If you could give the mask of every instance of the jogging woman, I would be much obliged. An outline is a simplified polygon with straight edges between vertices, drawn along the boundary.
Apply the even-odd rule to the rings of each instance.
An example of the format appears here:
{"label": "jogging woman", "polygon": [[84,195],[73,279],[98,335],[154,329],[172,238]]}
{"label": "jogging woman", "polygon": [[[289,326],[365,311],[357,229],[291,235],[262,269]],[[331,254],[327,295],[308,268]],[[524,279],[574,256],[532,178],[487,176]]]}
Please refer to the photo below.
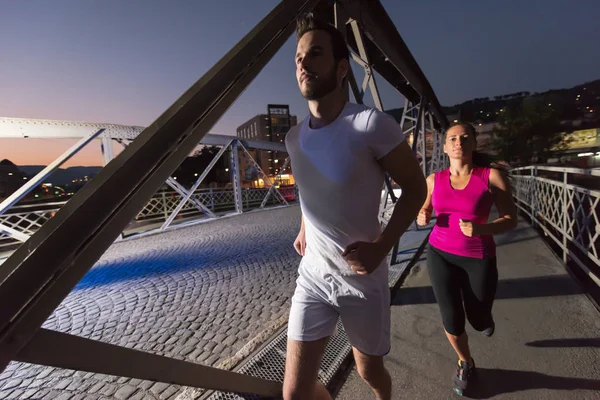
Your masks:
{"label": "jogging woman", "polygon": [[[460,123],[452,126],[445,135],[444,150],[450,160],[450,168],[427,177],[428,195],[417,219],[419,225],[428,225],[434,208],[436,213],[436,222],[429,239],[427,262],[430,279],[440,310],[447,338],[458,355],[458,367],[452,378],[454,390],[457,394],[462,395],[475,371],[475,363],[471,355],[465,330],[465,315],[472,327],[489,337],[494,333],[495,325],[492,315],[492,308],[498,281],[496,258],[496,248],[493,235],[515,228],[517,221],[516,210],[507,178],[497,169],[491,168],[484,155],[476,152],[476,131],[471,124]],[[500,216],[492,222],[487,222],[494,203]]]}

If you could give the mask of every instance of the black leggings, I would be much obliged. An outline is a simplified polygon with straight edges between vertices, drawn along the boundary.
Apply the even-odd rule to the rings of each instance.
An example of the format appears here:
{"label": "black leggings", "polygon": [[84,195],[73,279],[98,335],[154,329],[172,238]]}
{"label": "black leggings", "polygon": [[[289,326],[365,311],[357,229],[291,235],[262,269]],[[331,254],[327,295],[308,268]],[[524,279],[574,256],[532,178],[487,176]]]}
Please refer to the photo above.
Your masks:
{"label": "black leggings", "polygon": [[460,256],[444,252],[429,245],[428,247],[427,262],[429,274],[434,293],[439,306],[445,330],[452,335],[459,336],[465,332],[465,313],[472,327],[479,332],[491,327],[493,321],[491,312],[498,281],[496,257],[479,259]]}

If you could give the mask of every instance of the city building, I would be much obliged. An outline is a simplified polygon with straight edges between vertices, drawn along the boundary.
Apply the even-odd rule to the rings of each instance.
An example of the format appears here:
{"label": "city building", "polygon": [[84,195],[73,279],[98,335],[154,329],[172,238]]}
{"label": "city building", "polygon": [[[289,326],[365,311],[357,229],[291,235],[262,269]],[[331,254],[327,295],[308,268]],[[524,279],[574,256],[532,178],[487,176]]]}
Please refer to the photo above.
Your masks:
{"label": "city building", "polygon": [[592,128],[590,129],[584,129],[571,132],[565,132],[564,134],[568,142],[566,149],[562,149],[557,153],[557,157],[549,162],[558,162],[572,166],[582,168],[596,168],[600,166],[600,128]]}
{"label": "city building", "polygon": [[[290,114],[288,105],[269,104],[267,107],[267,113],[258,115],[238,127],[236,132],[238,138],[252,140],[284,143],[286,134],[292,126],[297,125],[297,117]],[[263,172],[273,181],[276,176],[280,171],[287,157],[287,153],[283,152],[249,149],[249,152]],[[240,163],[242,186],[263,187],[267,184],[259,174],[257,169],[253,167],[245,155],[240,154]],[[281,184],[292,184],[291,167],[289,167],[282,173]]]}

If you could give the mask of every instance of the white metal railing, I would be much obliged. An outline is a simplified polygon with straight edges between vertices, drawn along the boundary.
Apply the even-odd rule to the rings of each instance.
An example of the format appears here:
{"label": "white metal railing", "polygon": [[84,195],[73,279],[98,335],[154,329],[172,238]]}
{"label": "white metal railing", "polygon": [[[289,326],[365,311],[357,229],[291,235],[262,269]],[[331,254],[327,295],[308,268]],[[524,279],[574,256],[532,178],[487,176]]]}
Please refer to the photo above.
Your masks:
{"label": "white metal railing", "polygon": [[600,287],[599,269],[600,265],[599,249],[600,225],[600,190],[594,189],[599,187],[600,169],[588,169],[536,166],[511,169],[510,173],[514,197],[519,208],[529,216],[534,226],[539,226],[562,250],[563,261],[572,260]]}
{"label": "white metal railing", "polygon": [[[0,214],[0,225],[31,236],[64,205],[67,201],[30,205],[18,205],[11,208],[4,214]],[[141,224],[148,225],[166,221],[182,199],[181,194],[173,190],[157,192],[130,224],[124,233],[126,234],[139,228]],[[193,196],[207,207],[210,211],[217,213],[235,210],[235,200],[232,188],[203,188],[195,190]],[[241,192],[244,211],[260,208],[268,193],[269,188],[244,188]],[[202,218],[206,216],[189,200],[179,212],[178,216],[182,219]],[[19,243],[18,240],[0,230],[0,250]],[[298,198],[297,187],[279,187],[279,192],[290,202]],[[266,205],[276,205],[280,203],[276,197],[271,195],[267,200]]]}
{"label": "white metal railing", "polygon": [[[164,191],[156,194],[138,214],[135,220],[162,220],[173,212],[183,197],[178,193],[174,191]],[[208,208],[214,212],[226,211],[235,209],[235,200],[232,188],[204,188],[195,190],[194,196]],[[249,189],[242,189],[242,196],[243,206],[245,210],[259,207],[269,190],[268,188],[253,188]],[[183,216],[190,213],[200,213],[192,202],[188,202],[179,212]],[[271,197],[269,204],[277,204],[279,203],[275,197]],[[280,192],[287,197],[287,193],[290,189],[285,189],[281,188]]]}

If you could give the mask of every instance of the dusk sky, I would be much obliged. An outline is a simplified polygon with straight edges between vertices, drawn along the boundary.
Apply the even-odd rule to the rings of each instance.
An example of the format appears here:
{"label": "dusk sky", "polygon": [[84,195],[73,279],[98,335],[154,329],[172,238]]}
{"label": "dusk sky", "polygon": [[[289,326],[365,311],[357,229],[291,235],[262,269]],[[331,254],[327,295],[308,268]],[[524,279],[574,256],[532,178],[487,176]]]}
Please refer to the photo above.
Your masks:
{"label": "dusk sky", "polygon": [[[0,0],[0,117],[37,118],[111,123],[146,126],[151,123],[276,5],[277,0],[162,0],[30,0],[26,1]],[[440,0],[417,1],[381,0],[443,105],[451,105],[476,97],[492,96],[520,91],[539,91],[572,86],[600,78],[600,53],[597,49],[600,36],[600,0],[529,0],[496,2],[467,0],[456,1]],[[294,71],[295,41],[292,37],[213,129],[212,133],[235,134],[235,128],[256,114],[265,112],[267,103],[287,103],[300,120],[307,115],[307,107],[297,88]],[[0,139],[0,159],[7,158],[19,165],[49,163],[71,145],[71,141],[54,139],[34,140]],[[66,165],[100,165],[101,159],[97,140]],[[401,108],[404,99],[379,78],[384,108]]]}

